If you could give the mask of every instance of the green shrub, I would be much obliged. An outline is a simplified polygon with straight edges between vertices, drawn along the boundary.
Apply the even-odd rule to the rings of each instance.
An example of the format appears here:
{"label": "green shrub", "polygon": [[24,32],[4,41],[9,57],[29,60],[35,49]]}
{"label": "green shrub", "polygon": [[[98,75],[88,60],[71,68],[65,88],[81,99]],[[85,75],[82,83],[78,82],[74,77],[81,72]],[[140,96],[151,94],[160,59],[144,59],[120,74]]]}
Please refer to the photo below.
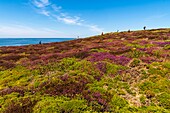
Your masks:
{"label": "green shrub", "polygon": [[145,53],[141,51],[137,50],[136,49],[137,48],[132,48],[135,49],[130,52],[129,51],[129,55],[128,56],[132,58],[139,58],[145,55]]}
{"label": "green shrub", "polygon": [[107,62],[106,67],[106,74],[108,75],[115,76],[119,70],[125,70],[125,67],[124,66],[116,65],[117,64]]}
{"label": "green shrub", "polygon": [[164,48],[166,50],[170,50],[170,45],[165,45]]}
{"label": "green shrub", "polygon": [[140,102],[143,104],[145,104],[146,98],[143,94],[140,98]]}
{"label": "green shrub", "polygon": [[86,101],[82,99],[72,99],[65,97],[52,97],[46,96],[41,98],[41,101],[37,102],[37,103],[34,108],[34,110],[33,108],[34,113],[61,113],[59,112],[64,113],[79,113],[84,112],[90,110],[87,105]]}
{"label": "green shrub", "polygon": [[29,84],[29,81],[31,77],[39,75],[38,74],[38,72],[32,71],[25,68],[21,66],[19,66],[13,69],[2,71],[0,73],[0,84],[2,88],[8,87],[11,86],[9,87],[18,86],[25,86]]}
{"label": "green shrub", "polygon": [[22,96],[18,93],[14,93],[16,92],[9,94],[2,97],[0,97],[0,106],[1,104],[0,112],[7,113],[29,113],[33,111],[33,108],[37,101],[38,101],[38,97],[30,95],[25,95],[24,97]]}
{"label": "green shrub", "polygon": [[94,52],[109,52],[109,50],[106,50],[102,48],[98,48],[100,49],[92,49],[89,51]]}
{"label": "green shrub", "polygon": [[143,106],[145,107],[138,108],[138,112],[136,113],[169,113],[170,111],[161,107],[157,106]]}
{"label": "green shrub", "polygon": [[154,97],[155,95],[155,93],[154,92],[150,90],[146,90],[145,93],[147,98],[149,99]]}
{"label": "green shrub", "polygon": [[147,81],[139,85],[139,88],[143,91],[147,90],[154,89],[155,85],[156,84],[150,81]]}
{"label": "green shrub", "polygon": [[88,61],[84,60],[78,61],[78,59],[72,58],[66,58],[62,59],[60,63],[59,63],[57,67],[59,68],[57,70],[64,72],[69,72],[67,71],[74,70],[79,71],[85,73],[86,73],[93,76],[93,75],[95,76],[100,75],[100,74],[92,63]]}
{"label": "green shrub", "polygon": [[118,112],[118,111],[127,107],[128,107],[128,102],[124,99],[117,95],[114,95],[112,99],[111,100],[110,105],[112,113],[113,112]]}
{"label": "green shrub", "polygon": [[139,59],[135,59],[131,62],[130,67],[134,67],[139,66],[139,65],[141,61]]}
{"label": "green shrub", "polygon": [[0,106],[1,104],[0,111],[2,113],[4,110],[5,112],[5,110],[9,105],[11,102],[12,101],[17,101],[17,99],[19,95],[19,93],[12,93],[4,96],[0,96]]}
{"label": "green shrub", "polygon": [[153,63],[149,66],[149,68],[148,72],[153,75],[154,74],[161,75],[163,78],[166,74],[170,73],[169,68],[169,64],[170,66],[169,62],[157,63],[159,62],[155,63],[157,62]]}
{"label": "green shrub", "polygon": [[170,62],[167,62],[163,63],[163,66],[166,68],[170,69]]}
{"label": "green shrub", "polygon": [[163,93],[158,96],[157,95],[158,102],[159,100],[159,105],[165,108],[170,110],[170,93]]}

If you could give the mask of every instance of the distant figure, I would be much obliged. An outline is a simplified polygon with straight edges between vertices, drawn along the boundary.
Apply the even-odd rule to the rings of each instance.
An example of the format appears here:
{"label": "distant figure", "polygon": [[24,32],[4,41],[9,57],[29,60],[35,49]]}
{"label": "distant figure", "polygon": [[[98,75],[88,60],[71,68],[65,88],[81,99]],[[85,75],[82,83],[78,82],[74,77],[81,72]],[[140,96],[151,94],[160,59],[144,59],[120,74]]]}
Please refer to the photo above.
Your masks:
{"label": "distant figure", "polygon": [[143,29],[146,30],[146,26],[144,26]]}
{"label": "distant figure", "polygon": [[119,30],[116,31],[119,32]]}
{"label": "distant figure", "polygon": [[42,44],[40,40],[39,44]]}
{"label": "distant figure", "polygon": [[131,32],[129,28],[128,32]]}
{"label": "distant figure", "polygon": [[79,36],[77,36],[77,39],[79,39]]}
{"label": "distant figure", "polygon": [[103,36],[103,34],[104,36],[103,31],[101,35]]}

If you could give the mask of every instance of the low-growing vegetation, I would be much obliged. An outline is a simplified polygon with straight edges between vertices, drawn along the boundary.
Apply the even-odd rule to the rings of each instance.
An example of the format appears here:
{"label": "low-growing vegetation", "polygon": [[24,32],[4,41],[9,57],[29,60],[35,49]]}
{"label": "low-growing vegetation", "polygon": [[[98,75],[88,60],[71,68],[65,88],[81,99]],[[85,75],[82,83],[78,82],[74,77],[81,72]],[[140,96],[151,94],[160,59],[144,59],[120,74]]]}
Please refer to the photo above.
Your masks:
{"label": "low-growing vegetation", "polygon": [[133,31],[129,32],[109,33],[83,39],[78,39],[70,41],[45,44],[21,46],[15,47],[0,47],[0,112],[3,113],[90,113],[94,112],[127,113],[135,112],[136,113],[170,113],[170,29],[154,29],[156,30]]}

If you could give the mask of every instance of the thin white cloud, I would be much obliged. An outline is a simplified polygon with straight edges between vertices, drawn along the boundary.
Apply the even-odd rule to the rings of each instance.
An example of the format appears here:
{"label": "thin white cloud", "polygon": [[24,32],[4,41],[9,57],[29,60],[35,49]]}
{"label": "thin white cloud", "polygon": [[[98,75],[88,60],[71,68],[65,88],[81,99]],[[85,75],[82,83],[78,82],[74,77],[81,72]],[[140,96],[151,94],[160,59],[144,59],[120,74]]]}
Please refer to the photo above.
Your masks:
{"label": "thin white cloud", "polygon": [[53,17],[62,22],[66,24],[75,25],[79,25],[79,26],[83,24],[80,22],[84,21],[80,19],[81,18],[76,16],[74,17],[66,16],[62,15],[62,16],[53,15]]}
{"label": "thin white cloud", "polygon": [[55,38],[63,35],[62,33],[56,30],[44,28],[38,28],[37,30],[37,28],[22,26],[24,25],[4,25],[2,26],[1,24],[0,29],[0,37],[4,38],[8,37],[12,38],[10,37],[17,38],[32,38],[30,37],[39,38],[44,38],[51,37],[55,37]]}
{"label": "thin white cloud", "polygon": [[40,11],[40,13],[46,16],[50,16],[50,12],[45,10],[41,10],[43,11]]}
{"label": "thin white cloud", "polygon": [[54,11],[58,12],[63,8],[60,6],[58,6],[54,4],[51,5],[51,6]]}
{"label": "thin white cloud", "polygon": [[49,5],[50,5],[50,4],[49,0],[33,0],[32,2],[36,7],[41,8],[45,7]]}
{"label": "thin white cloud", "polygon": [[96,25],[93,25],[85,23],[83,19],[82,19],[78,16],[71,16],[62,11],[62,7],[52,3],[48,0],[32,0],[32,4],[40,11],[38,11],[39,13],[49,17],[53,19],[64,23],[65,24],[71,25],[75,25],[85,27],[92,31],[92,32],[96,32],[98,33],[103,31],[104,30],[100,28]]}

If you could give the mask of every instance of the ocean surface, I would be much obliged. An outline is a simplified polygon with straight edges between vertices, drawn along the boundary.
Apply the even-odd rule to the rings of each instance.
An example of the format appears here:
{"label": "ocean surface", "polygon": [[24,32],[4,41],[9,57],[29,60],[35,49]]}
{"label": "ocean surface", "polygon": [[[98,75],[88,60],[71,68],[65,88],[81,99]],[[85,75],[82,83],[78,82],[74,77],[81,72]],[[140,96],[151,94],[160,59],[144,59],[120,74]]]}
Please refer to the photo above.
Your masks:
{"label": "ocean surface", "polygon": [[40,40],[41,42],[42,43],[46,43],[55,42],[59,42],[71,40],[73,40],[76,38],[0,38],[0,46],[17,46],[26,45],[35,44],[39,44]]}

